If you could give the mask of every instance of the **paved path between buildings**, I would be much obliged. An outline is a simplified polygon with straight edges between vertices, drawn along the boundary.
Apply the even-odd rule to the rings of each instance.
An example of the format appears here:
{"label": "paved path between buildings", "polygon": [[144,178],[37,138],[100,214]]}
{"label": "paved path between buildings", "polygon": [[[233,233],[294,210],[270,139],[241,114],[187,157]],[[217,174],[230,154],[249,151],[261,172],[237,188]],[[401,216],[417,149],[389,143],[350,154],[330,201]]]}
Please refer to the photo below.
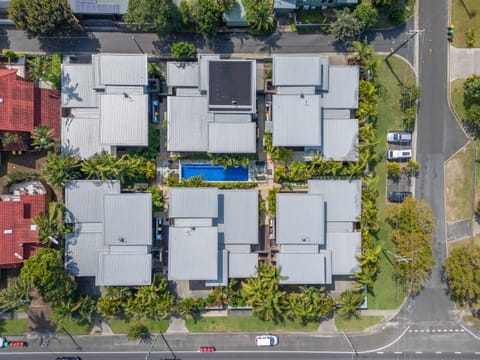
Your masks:
{"label": "paved path between buildings", "polygon": [[462,79],[466,78],[470,75],[475,73],[480,75],[480,48],[458,48],[451,46],[449,50],[450,54],[449,79],[451,81],[458,79]]}

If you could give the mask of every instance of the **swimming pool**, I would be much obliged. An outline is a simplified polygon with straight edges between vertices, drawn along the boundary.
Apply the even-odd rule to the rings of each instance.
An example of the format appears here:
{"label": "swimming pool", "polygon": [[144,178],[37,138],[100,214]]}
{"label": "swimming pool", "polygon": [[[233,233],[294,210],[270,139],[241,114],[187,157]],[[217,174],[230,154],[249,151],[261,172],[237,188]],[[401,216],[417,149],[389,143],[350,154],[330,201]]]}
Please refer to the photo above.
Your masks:
{"label": "swimming pool", "polygon": [[182,179],[187,179],[201,175],[203,180],[208,181],[248,181],[248,169],[241,166],[235,167],[228,167],[225,169],[221,166],[217,165],[205,164],[181,164]]}

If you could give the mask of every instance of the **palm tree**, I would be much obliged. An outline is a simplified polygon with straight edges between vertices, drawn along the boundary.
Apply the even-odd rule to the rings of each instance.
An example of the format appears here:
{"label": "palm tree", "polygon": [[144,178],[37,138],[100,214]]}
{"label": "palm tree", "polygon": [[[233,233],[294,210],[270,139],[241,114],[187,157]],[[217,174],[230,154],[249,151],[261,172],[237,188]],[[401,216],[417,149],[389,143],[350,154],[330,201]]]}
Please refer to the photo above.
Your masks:
{"label": "palm tree", "polygon": [[49,71],[50,62],[48,56],[36,56],[29,60],[28,61],[28,74],[31,79],[35,82],[39,81],[46,78],[46,75]]}
{"label": "palm tree", "polygon": [[64,204],[54,201],[49,203],[47,212],[40,212],[37,216],[33,218],[33,222],[38,226],[39,231],[38,235],[41,243],[50,245],[51,241],[48,237],[52,237],[61,243],[64,238],[64,236],[68,229],[64,222],[63,216],[64,214],[65,208]]}
{"label": "palm tree", "polygon": [[348,319],[354,316],[358,318],[357,312],[359,306],[363,303],[364,299],[364,293],[357,292],[350,290],[346,290],[340,294],[338,300],[338,304],[340,307],[338,311],[341,315]]}
{"label": "palm tree", "polygon": [[104,294],[97,302],[97,310],[100,315],[107,319],[113,316],[117,316],[121,314],[124,310],[126,303],[130,300],[132,296],[132,292],[130,288],[122,287],[107,287]]}
{"label": "palm tree", "polygon": [[350,58],[355,62],[359,64],[362,72],[364,72],[369,69],[367,63],[371,62],[374,52],[374,47],[368,43],[367,37],[365,37],[363,42],[357,41],[352,41],[352,46],[346,49],[351,52],[356,52]]}
{"label": "palm tree", "polygon": [[54,129],[49,128],[49,127],[44,125],[40,125],[34,129],[31,134],[32,141],[31,145],[38,150],[49,150],[54,148],[58,146],[58,144],[53,138],[54,133]]}
{"label": "palm tree", "polygon": [[100,180],[112,180],[119,179],[120,169],[120,160],[116,156],[105,151],[101,151],[103,152],[95,154],[88,159],[83,161],[81,165],[81,170],[87,179]]}
{"label": "palm tree", "polygon": [[21,309],[23,310],[27,308],[33,298],[32,293],[33,286],[30,280],[22,277],[19,277],[14,283],[1,291],[0,292],[0,312]]}
{"label": "palm tree", "polygon": [[53,187],[64,186],[67,181],[81,178],[80,165],[80,161],[77,156],[73,156],[67,153],[63,154],[57,154],[51,151],[47,155],[45,164],[42,170],[43,175],[48,184]]}

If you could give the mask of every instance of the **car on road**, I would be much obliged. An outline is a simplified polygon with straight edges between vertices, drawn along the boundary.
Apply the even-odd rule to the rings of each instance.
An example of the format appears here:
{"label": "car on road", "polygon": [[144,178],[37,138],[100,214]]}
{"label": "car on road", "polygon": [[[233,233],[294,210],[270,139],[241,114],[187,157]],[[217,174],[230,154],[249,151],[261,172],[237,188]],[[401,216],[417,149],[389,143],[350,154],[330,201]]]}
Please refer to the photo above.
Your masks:
{"label": "car on road", "polygon": [[56,360],[80,360],[82,359],[78,356],[60,356],[62,357],[57,357]]}
{"label": "car on road", "polygon": [[390,191],[388,194],[388,200],[393,203],[401,203],[406,199],[404,198],[412,196],[412,192],[400,191]]}
{"label": "car on road", "polygon": [[409,132],[389,132],[387,135],[387,142],[391,143],[396,144],[408,145],[411,144],[412,138],[412,134]]}
{"label": "car on road", "polygon": [[257,346],[276,346],[278,343],[278,337],[274,335],[264,335],[260,336],[257,336],[255,340]]}
{"label": "car on road", "polygon": [[157,100],[153,100],[152,103],[152,111],[151,113],[152,117],[151,119],[152,123],[156,124],[159,123],[159,101]]}
{"label": "car on road", "polygon": [[406,161],[412,158],[412,150],[410,149],[396,150],[389,149],[387,152],[387,159],[390,161]]}

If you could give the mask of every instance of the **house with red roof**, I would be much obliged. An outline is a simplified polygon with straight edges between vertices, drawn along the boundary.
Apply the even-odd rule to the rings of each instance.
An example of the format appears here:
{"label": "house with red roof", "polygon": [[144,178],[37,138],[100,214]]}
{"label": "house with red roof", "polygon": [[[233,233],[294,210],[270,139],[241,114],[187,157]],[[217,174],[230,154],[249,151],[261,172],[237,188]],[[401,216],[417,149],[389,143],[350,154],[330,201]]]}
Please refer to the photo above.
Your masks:
{"label": "house with red roof", "polygon": [[54,129],[54,138],[60,138],[60,121],[61,117],[60,96],[60,91],[35,87],[34,83],[21,78],[17,74],[16,69],[0,69],[0,132],[4,134],[8,132],[16,140],[4,145],[1,150],[24,150],[24,140],[28,140],[29,133],[36,127],[43,125]]}
{"label": "house with red roof", "polygon": [[12,268],[17,266],[25,260],[35,254],[37,247],[41,246],[38,239],[38,227],[33,222],[33,218],[41,212],[45,212],[47,205],[47,194],[36,194],[21,189],[16,191],[20,195],[0,195],[0,268]]}

